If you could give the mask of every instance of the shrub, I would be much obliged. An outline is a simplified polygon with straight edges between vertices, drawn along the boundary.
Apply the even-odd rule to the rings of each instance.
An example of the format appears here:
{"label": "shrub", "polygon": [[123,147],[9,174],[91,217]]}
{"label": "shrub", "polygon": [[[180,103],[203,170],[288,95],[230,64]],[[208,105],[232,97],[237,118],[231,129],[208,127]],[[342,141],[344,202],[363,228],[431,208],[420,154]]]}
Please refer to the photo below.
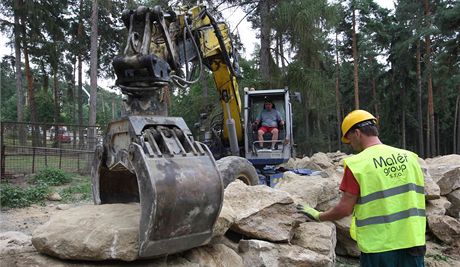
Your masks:
{"label": "shrub", "polygon": [[28,187],[29,188],[23,188],[5,183],[2,183],[0,187],[0,203],[2,208],[20,208],[29,206],[34,203],[43,203],[46,197],[50,192],[49,187],[45,184],[40,184]]}
{"label": "shrub", "polygon": [[59,192],[64,201],[69,202],[75,201],[86,200],[90,199],[92,194],[91,191],[91,184],[88,182],[81,184],[67,187],[63,189]]}
{"label": "shrub", "polygon": [[56,186],[68,183],[71,181],[71,175],[67,173],[60,169],[48,168],[45,169],[40,171],[33,178],[33,182],[37,184],[44,184],[49,185]]}

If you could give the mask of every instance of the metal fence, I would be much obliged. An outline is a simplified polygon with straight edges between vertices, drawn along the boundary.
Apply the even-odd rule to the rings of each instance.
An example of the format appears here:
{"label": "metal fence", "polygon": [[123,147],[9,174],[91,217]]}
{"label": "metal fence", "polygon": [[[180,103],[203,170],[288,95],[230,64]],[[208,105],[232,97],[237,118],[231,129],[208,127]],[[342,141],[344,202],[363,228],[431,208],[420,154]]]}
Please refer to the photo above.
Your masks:
{"label": "metal fence", "polygon": [[[91,164],[94,154],[94,148],[97,144],[102,142],[102,133],[98,126],[72,125],[41,123],[32,124],[30,123],[8,122],[1,122],[0,129],[0,139],[1,149],[0,153],[1,167],[1,177],[4,178],[20,174],[28,174],[36,172],[46,168],[58,168],[69,172],[83,174],[89,174]],[[90,130],[95,130],[95,137],[91,138]]]}

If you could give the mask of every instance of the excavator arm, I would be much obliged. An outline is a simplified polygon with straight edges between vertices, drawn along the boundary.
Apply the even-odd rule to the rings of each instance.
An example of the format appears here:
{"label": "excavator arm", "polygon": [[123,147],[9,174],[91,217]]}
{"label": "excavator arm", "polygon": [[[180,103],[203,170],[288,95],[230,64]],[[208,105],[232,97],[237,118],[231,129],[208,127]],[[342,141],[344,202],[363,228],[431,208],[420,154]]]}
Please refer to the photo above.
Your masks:
{"label": "excavator arm", "polygon": [[233,53],[228,27],[223,23],[217,23],[203,5],[164,12],[158,5],[152,8],[143,7],[123,11],[122,19],[128,31],[128,36],[123,54],[113,59],[113,66],[117,77],[116,84],[125,96],[126,116],[110,123],[103,144],[98,146],[92,167],[92,191],[95,204],[138,202],[141,207],[139,238],[139,258],[148,258],[171,254],[205,244],[210,240],[213,226],[222,207],[223,195],[223,185],[221,176],[213,156],[207,146],[194,140],[190,131],[182,118],[168,117],[166,96],[171,85],[188,87],[199,79],[192,80],[192,71],[187,68],[191,62],[199,68],[208,67],[213,74],[224,114],[223,139],[229,142],[232,154],[239,154],[239,143],[243,142],[243,129],[240,116],[241,104],[236,78],[236,71],[231,60]]}
{"label": "excavator arm", "polygon": [[123,12],[122,18],[129,32],[124,55],[115,58],[113,64],[117,77],[116,84],[121,88],[122,92],[129,95],[133,98],[148,95],[153,91],[172,84],[183,87],[190,85],[198,80],[190,81],[183,73],[183,66],[192,61],[199,69],[205,66],[212,72],[216,86],[220,96],[220,101],[224,116],[222,141],[229,144],[232,155],[239,155],[239,147],[243,141],[243,129],[241,121],[241,99],[238,92],[237,75],[237,65],[231,61],[234,56],[229,28],[225,23],[217,22],[204,6],[198,6],[188,9],[183,8],[166,13],[157,6],[152,9],[140,7],[136,10],[128,10]]}

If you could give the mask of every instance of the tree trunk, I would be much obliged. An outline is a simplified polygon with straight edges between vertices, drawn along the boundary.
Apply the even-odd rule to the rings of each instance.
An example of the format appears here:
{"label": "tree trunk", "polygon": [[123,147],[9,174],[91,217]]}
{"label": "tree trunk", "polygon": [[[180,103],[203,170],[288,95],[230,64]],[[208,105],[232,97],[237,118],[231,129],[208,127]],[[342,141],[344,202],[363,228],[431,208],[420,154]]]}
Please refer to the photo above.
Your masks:
{"label": "tree trunk", "polygon": [[286,69],[284,53],[283,36],[284,35],[280,34],[280,40],[279,47],[280,53],[281,67],[283,75],[286,73]]}
{"label": "tree trunk", "polygon": [[270,35],[271,30],[269,16],[270,4],[270,0],[263,0],[259,2],[261,22],[261,29],[260,40],[261,44],[260,49],[260,74],[262,79],[262,83],[269,88],[271,87],[270,74],[270,64],[269,66],[270,58],[270,46],[271,42]]}
{"label": "tree trunk", "polygon": [[[22,0],[14,0],[14,25],[15,63],[16,89],[17,93],[17,122],[24,122],[24,112],[25,98],[24,94],[22,73],[21,64],[21,47],[20,43],[21,39],[21,27],[19,19],[19,9],[22,3]],[[27,137],[25,125],[23,124],[19,124],[19,144],[23,146],[26,144],[26,137]]]}
{"label": "tree trunk", "polygon": [[458,93],[456,103],[455,121],[454,124],[454,146],[453,153],[460,154],[460,84],[458,87]]}
{"label": "tree trunk", "polygon": [[[430,133],[431,135],[430,140],[431,156],[437,156],[435,132],[434,113],[433,88],[432,83],[432,74],[431,51],[431,41],[429,35],[425,35],[425,42],[426,48],[425,46],[426,66],[427,73],[428,103],[428,108],[430,124]],[[428,23],[427,28],[431,27],[431,14],[429,5],[428,0],[424,0],[424,7],[426,19],[427,23]]]}
{"label": "tree trunk", "polygon": [[417,109],[418,131],[418,152],[421,157],[422,157],[426,156],[424,151],[423,130],[423,121],[422,104],[422,100],[421,69],[421,59],[420,44],[420,40],[417,40],[416,55],[416,68],[417,90]]}
{"label": "tree trunk", "polygon": [[30,112],[30,118],[33,125],[32,130],[32,146],[38,146],[38,136],[39,134],[37,124],[36,126],[37,120],[37,113],[35,99],[35,93],[33,85],[33,77],[30,66],[27,41],[26,24],[26,20],[24,16],[21,17],[22,27],[22,34],[23,48],[25,63],[25,69],[28,91],[28,101]]}
{"label": "tree trunk", "polygon": [[406,95],[403,84],[401,84],[400,89],[401,100],[400,98],[401,103],[402,115],[401,113],[402,118],[401,123],[401,130],[402,144],[402,148],[405,149],[406,149],[406,113],[405,108],[406,110],[405,103],[405,95]]}
{"label": "tree trunk", "polygon": [[59,123],[60,107],[59,105],[60,101],[58,85],[58,78],[57,74],[58,70],[57,62],[53,62],[53,84],[54,104],[54,114],[53,118],[54,120],[55,134],[54,147],[58,147],[59,142],[58,137],[59,131],[58,133],[59,127]]}
{"label": "tree trunk", "polygon": [[[82,124],[83,126],[83,96],[82,73],[82,64],[83,50],[81,47],[78,52],[77,60],[78,62],[78,80],[77,97],[78,107],[77,105],[78,113],[78,117],[79,131],[78,135],[79,139],[79,148],[83,150],[84,140],[84,134]],[[83,0],[80,0],[80,15],[77,35],[79,39],[83,38]]]}
{"label": "tree trunk", "polygon": [[[377,88],[376,76],[373,70],[372,73],[372,91],[374,107],[374,116],[377,118],[379,118],[379,102],[378,100],[376,86]],[[376,62],[375,58],[373,56],[371,59],[371,62],[375,64]]]}
{"label": "tree trunk", "polygon": [[352,45],[354,65],[354,91],[355,109],[359,109],[359,93],[358,78],[359,80],[358,71],[358,56],[357,47],[356,26],[356,22],[355,9],[353,5],[352,10],[352,28],[353,26],[352,33]]}
{"label": "tree trunk", "polygon": [[429,117],[429,112],[427,108],[426,117],[427,126],[426,141],[426,157],[428,158],[432,156],[431,151],[430,140],[431,134],[430,132],[431,128],[430,124],[431,124]]}
{"label": "tree trunk", "polygon": [[336,45],[335,49],[336,61],[336,77],[335,86],[336,106],[337,126],[337,137],[338,149],[341,150],[341,126],[342,116],[340,107],[341,105],[341,100],[339,84],[340,84],[340,67],[338,47],[338,35],[336,32]]}
{"label": "tree trunk", "polygon": [[[73,64],[72,85],[71,83],[72,91],[71,96],[72,102],[71,100],[72,110],[72,120],[75,125],[78,119],[77,117],[77,113],[78,99],[75,97],[77,96],[76,89],[76,77],[77,63],[76,56],[73,60]],[[76,129],[77,131],[77,127],[72,127],[73,129],[72,147],[75,149],[77,146],[77,139],[76,141],[77,134]],[[77,102],[72,100],[77,99]]]}
{"label": "tree trunk", "polygon": [[43,78],[43,91],[48,92],[49,86],[49,78],[46,71],[44,61],[41,61],[40,63],[40,67],[42,72]]}
{"label": "tree trunk", "polygon": [[96,145],[96,126],[96,113],[97,91],[97,75],[98,63],[97,65],[98,57],[97,53],[98,39],[98,4],[98,0],[93,0],[92,5],[91,28],[91,51],[90,62],[90,80],[91,86],[90,97],[89,118],[89,122],[90,128],[88,133],[89,145],[89,150],[94,150]]}

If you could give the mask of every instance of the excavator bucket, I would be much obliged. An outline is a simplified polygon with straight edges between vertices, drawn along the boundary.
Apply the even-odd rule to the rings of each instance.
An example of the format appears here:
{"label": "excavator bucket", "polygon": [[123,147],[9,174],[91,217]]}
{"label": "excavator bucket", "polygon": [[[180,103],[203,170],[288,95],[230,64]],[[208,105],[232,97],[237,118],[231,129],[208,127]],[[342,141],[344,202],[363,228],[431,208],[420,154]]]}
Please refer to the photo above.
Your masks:
{"label": "excavator bucket", "polygon": [[221,178],[212,155],[204,144],[194,141],[189,130],[182,118],[151,116],[130,116],[124,119],[111,123],[103,145],[97,148],[92,170],[92,189],[95,204],[139,202],[141,209],[139,235],[139,258],[151,258],[175,253],[205,244],[210,240],[213,226],[220,212],[223,200],[223,187]]}

